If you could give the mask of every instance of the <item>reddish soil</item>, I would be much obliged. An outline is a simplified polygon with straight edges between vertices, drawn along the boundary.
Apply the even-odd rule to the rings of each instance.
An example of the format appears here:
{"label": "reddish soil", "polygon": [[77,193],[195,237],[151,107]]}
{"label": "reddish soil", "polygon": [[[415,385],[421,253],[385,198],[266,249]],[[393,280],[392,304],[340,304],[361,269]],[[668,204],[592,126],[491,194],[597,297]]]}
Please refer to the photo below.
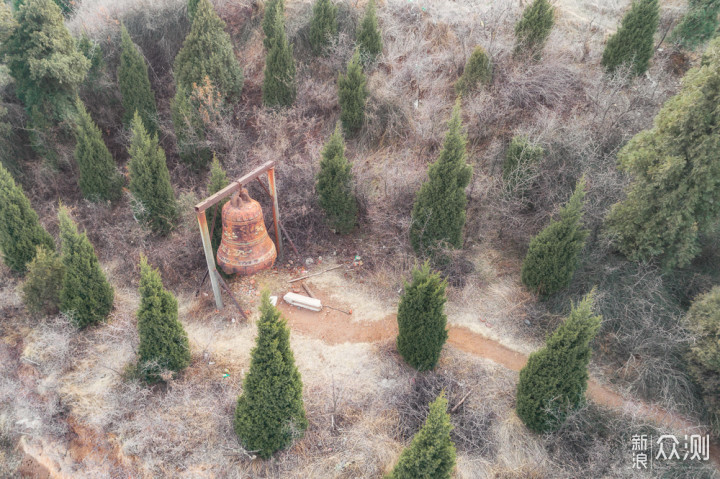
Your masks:
{"label": "reddish soil", "polygon": [[[309,337],[320,339],[329,344],[356,343],[369,343],[392,339],[398,334],[396,315],[390,315],[380,320],[368,321],[354,319],[352,315],[324,307],[322,311],[316,312],[290,305],[278,297],[278,307],[286,318],[291,329]],[[627,399],[591,378],[587,392],[589,398],[598,404],[636,414],[684,433],[698,431],[698,426],[689,419],[679,414],[633,399]],[[520,371],[527,361],[527,356],[464,327],[450,326],[448,330],[448,344],[473,355],[485,358],[514,371]],[[352,305],[339,303],[313,285],[313,294],[324,303],[346,311],[352,311]],[[711,458],[716,465],[720,467],[720,444],[712,443],[710,448]],[[306,294],[298,284],[296,293]]]}

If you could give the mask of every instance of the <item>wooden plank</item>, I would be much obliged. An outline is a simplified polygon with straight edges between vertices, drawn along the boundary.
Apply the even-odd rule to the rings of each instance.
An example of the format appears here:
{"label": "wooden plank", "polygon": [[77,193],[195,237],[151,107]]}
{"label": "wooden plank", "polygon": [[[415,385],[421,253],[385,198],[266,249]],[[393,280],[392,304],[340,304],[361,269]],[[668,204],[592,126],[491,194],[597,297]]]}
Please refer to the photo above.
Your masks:
{"label": "wooden plank", "polygon": [[[289,235],[286,230],[282,222],[278,220],[278,223],[283,234],[290,244],[290,245],[297,256],[300,256],[298,251],[294,243]],[[257,183],[258,182],[269,197],[272,198],[272,196],[269,191],[260,178],[256,178]]]}
{"label": "wooden plank", "polygon": [[303,288],[311,298],[316,298],[315,294],[312,291],[305,283],[301,283]]}
{"label": "wooden plank", "polygon": [[280,217],[277,194],[275,179],[275,172],[273,167],[268,170],[268,184],[273,202],[273,214],[275,235],[278,251],[278,261],[282,262],[284,258],[284,253],[282,237],[280,234],[279,223],[280,225]]}
{"label": "wooden plank", "polygon": [[241,187],[266,172],[274,168],[276,162],[272,161],[269,161],[261,166],[240,178],[232,182],[226,187],[202,201],[195,206],[195,211],[199,213],[207,209],[233,193],[240,190]]}
{"label": "wooden plank", "polygon": [[289,283],[291,283],[311,277],[323,274],[325,273],[342,267],[345,264],[340,264],[320,272],[310,274],[297,278],[289,280]]}
{"label": "wooden plank", "polygon": [[218,275],[214,258],[211,241],[207,225],[205,210],[197,212],[198,221],[206,260],[210,278],[215,301],[217,309],[219,310],[223,308],[223,304],[219,285],[217,279]]}

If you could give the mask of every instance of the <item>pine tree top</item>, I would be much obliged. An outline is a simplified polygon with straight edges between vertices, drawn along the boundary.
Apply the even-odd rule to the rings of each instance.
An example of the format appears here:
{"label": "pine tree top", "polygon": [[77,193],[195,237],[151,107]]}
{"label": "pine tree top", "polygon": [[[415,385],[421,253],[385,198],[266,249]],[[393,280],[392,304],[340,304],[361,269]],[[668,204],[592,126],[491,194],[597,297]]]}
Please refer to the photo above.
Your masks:
{"label": "pine tree top", "polygon": [[283,23],[284,25],[284,19],[285,9],[284,0],[269,0],[265,5],[265,11],[262,23],[262,27],[265,37],[263,41],[265,49],[269,50],[272,45],[272,43],[276,29],[277,16],[282,16]]}
{"label": "pine tree top", "polygon": [[225,171],[222,167],[219,161],[215,155],[213,155],[208,183],[208,194],[213,194],[228,186],[229,182]]}
{"label": "pine tree top", "polygon": [[455,447],[450,437],[450,432],[452,428],[447,410],[448,402],[443,391],[429,406],[429,413],[423,426],[413,438],[410,445],[401,453],[398,463],[387,479],[450,479],[456,462],[456,452]]}
{"label": "pine tree top", "polygon": [[177,86],[182,86],[186,92],[192,91],[194,85],[202,85],[207,76],[217,89],[223,99],[227,101],[233,101],[239,98],[243,85],[243,73],[238,63],[229,34],[224,30],[225,22],[218,16],[209,0],[199,0],[197,5],[190,32],[186,38],[180,51],[175,58],[174,67],[174,74]]}
{"label": "pine tree top", "polygon": [[467,155],[466,151],[467,137],[463,129],[461,114],[461,106],[458,100],[454,107],[451,118],[448,124],[448,131],[445,137],[443,145],[437,161],[430,166],[428,173],[429,179],[445,184],[446,188],[464,188],[468,186],[472,175],[472,168],[467,162]]}
{"label": "pine tree top", "polygon": [[633,74],[640,75],[646,71],[654,51],[653,38],[659,22],[659,9],[658,0],[634,0],[629,11],[623,18],[620,26],[615,34],[609,38],[601,60],[602,65],[610,72],[614,71],[621,65],[625,63],[632,63]]}
{"label": "pine tree top", "polygon": [[357,38],[357,42],[365,54],[373,58],[381,53],[383,48],[382,39],[379,29],[376,8],[375,0],[369,0],[365,10],[364,16],[358,28]]}

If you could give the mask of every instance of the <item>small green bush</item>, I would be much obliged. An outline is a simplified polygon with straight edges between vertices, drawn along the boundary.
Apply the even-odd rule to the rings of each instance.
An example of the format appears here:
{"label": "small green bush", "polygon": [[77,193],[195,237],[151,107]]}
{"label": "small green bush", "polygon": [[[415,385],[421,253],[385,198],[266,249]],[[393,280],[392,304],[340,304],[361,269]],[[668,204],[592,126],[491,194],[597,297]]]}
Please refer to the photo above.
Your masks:
{"label": "small green bush", "polygon": [[316,187],[320,205],[324,211],[331,227],[341,234],[347,234],[353,229],[357,221],[357,201],[353,191],[351,166],[345,155],[345,145],[339,123],[334,132],[324,147],[321,154],[320,169],[318,174]]}
{"label": "small green bush", "polygon": [[474,90],[478,84],[487,85],[492,81],[492,67],[491,62],[485,50],[480,46],[476,46],[466,64],[462,75],[458,80],[455,85],[456,94],[460,95],[464,95]]}
{"label": "small green bush", "polygon": [[517,196],[522,197],[525,193],[530,185],[528,185],[529,174],[532,168],[540,162],[544,155],[544,151],[542,147],[531,144],[528,138],[524,136],[514,136],[511,141],[507,149],[503,165],[502,175],[505,186]]}
{"label": "small green bush", "polygon": [[686,325],[693,335],[695,340],[692,344],[687,356],[687,363],[691,376],[699,387],[711,417],[711,421],[715,431],[720,431],[720,286],[716,286],[709,292],[700,296],[694,300],[685,318]]}
{"label": "small green bush", "polygon": [[693,49],[699,45],[711,39],[716,35],[718,27],[718,15],[720,12],[720,0],[688,0],[688,10],[671,34],[670,41],[676,42],[686,48]]}
{"label": "small green bush", "polygon": [[296,71],[293,55],[293,47],[288,42],[285,31],[284,15],[279,10],[275,16],[275,23],[270,46],[267,52],[262,90],[263,96],[263,104],[269,107],[286,107],[292,105],[296,97],[295,75]]}
{"label": "small green bush", "polygon": [[583,213],[585,181],[583,177],[578,183],[573,194],[566,205],[561,209],[558,220],[553,221],[531,240],[528,250],[522,265],[521,277],[524,284],[530,289],[544,298],[568,286],[571,281],[579,261],[579,254],[584,247],[588,232],[581,223]]}
{"label": "small green bush", "polygon": [[338,94],[341,111],[340,118],[346,135],[350,136],[358,132],[364,123],[365,115],[365,105],[368,97],[367,80],[362,68],[359,51],[357,49],[348,65],[346,74],[340,73],[338,79]]}
{"label": "small green bush", "polygon": [[65,272],[65,268],[61,259],[57,253],[48,250],[38,245],[35,257],[28,265],[28,271],[22,287],[23,301],[30,313],[50,315],[59,313],[60,295]]}
{"label": "small green bush", "polygon": [[534,0],[532,4],[525,8],[522,17],[517,23],[515,27],[516,42],[513,54],[516,57],[531,57],[535,59],[539,59],[552,29],[554,25],[554,7],[546,0]]}
{"label": "small green bush", "polygon": [[316,0],[313,6],[313,14],[310,26],[309,41],[312,50],[315,55],[320,55],[329,43],[332,37],[336,35],[338,27],[337,22],[337,8],[332,2],[332,0]]}
{"label": "small green bush", "polygon": [[382,37],[379,29],[376,10],[375,0],[369,0],[365,12],[365,14],[359,26],[356,37],[356,42],[364,58],[373,59],[382,53],[383,48]]}
{"label": "small green bush", "polygon": [[528,428],[535,432],[542,433],[557,430],[564,422],[567,416],[585,403],[585,394],[589,377],[587,369],[591,354],[590,344],[599,329],[602,317],[592,315],[593,293],[591,292],[579,303],[573,307],[569,316],[547,340],[543,348],[531,354],[526,365],[520,372],[516,402],[516,410],[518,415]]}
{"label": "small green bush", "polygon": [[148,264],[146,256],[142,255],[140,265],[141,275],[139,292],[141,300],[137,315],[138,330],[140,342],[138,352],[138,365],[148,381],[153,382],[159,379],[159,374],[166,370],[177,372],[181,371],[189,365],[191,360],[191,354],[188,337],[182,325],[178,319],[178,303],[173,294],[164,289],[159,272]]}
{"label": "small green bush", "polygon": [[450,417],[447,411],[448,402],[443,391],[430,405],[430,409],[425,424],[415,435],[410,444],[401,454],[396,466],[386,479],[450,479],[456,462],[456,451],[455,446],[450,437],[452,426],[450,422]]}
{"label": "small green bush", "polygon": [[624,17],[621,24],[616,33],[609,38],[602,56],[601,63],[609,73],[614,72],[620,65],[629,64],[632,68],[632,72],[636,75],[641,75],[648,69],[650,60],[654,52],[654,35],[657,29],[659,20],[659,9],[658,0],[634,0],[630,10]]}
{"label": "small green bush", "polygon": [[445,293],[447,285],[438,274],[431,271],[427,262],[420,268],[415,268],[412,273],[412,283],[405,283],[405,289],[398,307],[397,321],[399,330],[396,343],[398,351],[408,364],[420,371],[424,371],[434,368],[438,361],[444,344],[448,336],[446,328],[447,320],[444,310],[446,299]]}
{"label": "small green bush", "polygon": [[60,297],[60,310],[69,316],[75,325],[82,328],[105,320],[113,307],[114,291],[102,270],[94,249],[85,233],[80,233],[67,208],[62,205],[59,211],[59,217],[62,259],[65,270]]}

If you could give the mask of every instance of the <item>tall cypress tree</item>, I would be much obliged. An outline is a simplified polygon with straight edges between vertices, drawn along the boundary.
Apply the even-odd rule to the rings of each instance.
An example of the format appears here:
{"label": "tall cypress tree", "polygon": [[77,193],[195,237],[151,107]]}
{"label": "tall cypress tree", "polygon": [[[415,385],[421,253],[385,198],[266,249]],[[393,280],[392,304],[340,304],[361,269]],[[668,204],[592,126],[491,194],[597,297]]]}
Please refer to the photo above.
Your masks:
{"label": "tall cypress tree", "polygon": [[452,427],[447,409],[448,403],[444,391],[430,405],[430,409],[425,423],[412,439],[411,443],[401,454],[397,464],[386,479],[450,479],[456,462],[456,452],[455,447],[450,437]]}
{"label": "tall cypress tree", "polygon": [[568,286],[578,265],[578,256],[584,247],[588,232],[581,224],[584,201],[585,179],[581,178],[567,204],[561,209],[558,220],[553,221],[535,237],[531,241],[522,266],[522,281],[527,287],[536,292],[543,298]]}
{"label": "tall cypress tree", "polygon": [[347,67],[347,74],[340,73],[338,79],[338,94],[341,111],[340,118],[346,135],[351,135],[357,132],[363,126],[365,115],[365,106],[368,94],[366,77],[363,71],[359,50],[356,50]]}
{"label": "tall cypress tree", "polygon": [[178,85],[175,96],[171,102],[171,116],[176,137],[178,150],[181,160],[190,166],[193,170],[198,171],[206,167],[212,156],[212,152],[206,142],[206,127],[197,105],[190,97],[190,92],[186,92],[182,86]]}
{"label": "tall cypress tree", "polygon": [[157,136],[150,137],[145,129],[143,122],[137,112],[132,123],[132,136],[129,152],[131,158],[128,167],[130,175],[130,190],[134,198],[136,210],[136,216],[147,225],[153,232],[163,235],[167,235],[173,227],[178,215],[177,205],[170,179],[164,151],[158,144]]}
{"label": "tall cypress tree", "polygon": [[290,347],[289,330],[285,320],[281,318],[280,312],[270,303],[268,292],[263,292],[256,344],[251,353],[250,369],[243,382],[243,390],[238,400],[234,418],[234,429],[241,442],[248,450],[257,451],[260,457],[267,459],[275,452],[290,445],[294,438],[302,435],[307,427],[307,423],[302,396],[302,383],[299,371],[295,365],[293,352]]}
{"label": "tall cypress tree", "polygon": [[364,16],[359,26],[356,36],[356,42],[363,55],[371,59],[373,59],[382,52],[383,47],[382,38],[379,28],[377,18],[375,0],[369,0],[365,12]]}
{"label": "tall cypress tree", "polygon": [[318,193],[320,205],[323,209],[333,229],[342,234],[349,233],[355,226],[357,219],[357,202],[353,192],[351,166],[345,155],[345,145],[339,123],[321,152],[320,170],[318,174],[316,188]]}
{"label": "tall cypress tree", "polygon": [[525,8],[522,17],[517,23],[515,27],[516,42],[513,54],[516,57],[531,57],[539,59],[554,24],[554,7],[550,4],[548,0],[534,0],[532,4]]}
{"label": "tall cypress tree", "polygon": [[142,119],[146,128],[151,135],[157,132],[157,113],[155,97],[150,85],[147,66],[144,58],[131,39],[125,26],[121,23],[121,50],[120,63],[118,69],[119,86],[124,110],[123,121],[125,125],[130,126],[136,110]]}
{"label": "tall cypress tree", "polygon": [[295,101],[296,95],[295,75],[296,71],[293,55],[293,49],[286,39],[284,17],[278,9],[275,16],[275,23],[271,45],[267,52],[262,91],[264,105],[271,107],[279,107],[290,106]]}
{"label": "tall cypress tree", "polygon": [[607,228],[622,253],[632,260],[646,261],[656,258],[667,268],[687,265],[699,252],[698,235],[708,230],[720,215],[720,112],[717,107],[720,102],[720,38],[716,38],[709,45],[700,67],[689,70],[683,80],[681,91],[667,101],[655,119],[653,128],[639,133],[617,154],[620,168],[631,175],[632,181],[627,190],[627,198],[613,207],[607,219]]}
{"label": "tall cypress tree", "polygon": [[75,127],[76,143],[74,156],[79,170],[79,177],[78,181],[80,189],[84,197],[92,201],[113,201],[119,199],[122,193],[123,178],[117,170],[115,162],[105,144],[100,131],[87,111],[82,101],[78,98],[76,102],[77,118]]}
{"label": "tall cypress tree", "polygon": [[139,366],[149,381],[155,381],[159,379],[158,374],[165,370],[176,372],[183,370],[190,364],[191,354],[188,337],[182,325],[178,319],[178,304],[174,295],[163,287],[160,273],[149,265],[145,256],[141,254],[141,261],[140,265],[141,275],[139,291],[141,298],[140,306],[137,312],[137,321],[140,344],[138,352]]}
{"label": "tall cypress tree", "polygon": [[446,299],[445,293],[447,284],[438,274],[431,272],[427,262],[420,268],[415,268],[412,273],[412,283],[406,283],[404,292],[398,307],[397,321],[399,330],[396,343],[399,352],[406,362],[418,370],[423,371],[434,368],[438,361],[444,344],[448,336],[446,328],[447,320],[444,310]]}
{"label": "tall cypress tree", "polygon": [[587,367],[591,356],[590,343],[599,329],[602,317],[592,314],[593,294],[592,292],[572,308],[570,315],[547,340],[543,348],[531,354],[525,367],[521,370],[517,389],[516,410],[518,415],[529,429],[541,433],[555,430],[561,426],[568,414],[584,403],[588,379]]}
{"label": "tall cypress tree", "polygon": [[654,51],[654,35],[657,29],[659,20],[659,9],[658,0],[635,0],[632,5],[630,11],[624,16],[621,24],[616,33],[609,38],[602,56],[601,62],[608,72],[613,73],[621,64],[630,64],[635,75],[641,75],[647,70]]}
{"label": "tall cypress tree", "polygon": [[[223,205],[230,199],[226,198],[207,209],[207,215],[208,225],[213,227],[211,239],[212,248],[215,255],[221,242],[222,236],[222,222],[221,213]],[[207,190],[207,194],[211,195],[219,191],[228,186],[229,182],[226,174],[216,157],[213,156]]]}
{"label": "tall cypress tree", "polygon": [[418,193],[412,211],[412,223],[410,229],[410,241],[416,253],[423,255],[434,254],[438,247],[444,246],[458,248],[462,247],[463,239],[463,232],[466,216],[465,210],[467,202],[465,190],[471,179],[472,167],[467,164],[466,149],[466,137],[462,130],[460,103],[456,102],[442,149],[436,162],[429,167],[428,174],[429,180],[423,184]]}
{"label": "tall cypress tree", "polygon": [[265,10],[262,22],[262,27],[264,35],[263,44],[266,50],[270,49],[275,38],[277,16],[282,16],[282,22],[284,26],[285,7],[284,0],[268,0],[265,4]]}
{"label": "tall cypress tree", "polygon": [[224,101],[235,101],[239,98],[243,85],[243,73],[235,56],[230,36],[224,30],[225,24],[219,17],[208,0],[199,0],[190,32],[186,38],[180,51],[175,58],[174,71],[176,86],[183,88],[185,92],[191,92],[194,85],[202,85],[207,76]]}
{"label": "tall cypress tree", "polygon": [[711,39],[716,33],[718,26],[718,16],[720,13],[720,0],[688,0],[688,10],[673,31],[670,39],[675,42],[679,43],[684,47],[692,49],[696,47],[700,44]]}
{"label": "tall cypress tree", "polygon": [[328,44],[333,36],[337,34],[337,7],[333,4],[331,0],[316,0],[313,6],[313,14],[310,25],[309,40],[312,51],[316,55],[320,55]]}
{"label": "tall cypress tree", "polygon": [[9,171],[0,163],[0,250],[2,254],[4,263],[12,270],[20,273],[26,271],[26,265],[36,256],[36,246],[42,246],[48,250],[54,251],[55,247],[53,239],[42,226],[39,221],[38,216],[20,187],[15,182]]}
{"label": "tall cypress tree", "polygon": [[458,95],[463,95],[468,93],[475,89],[479,82],[482,86],[490,83],[492,79],[492,66],[489,58],[484,48],[480,46],[476,46],[466,64],[462,75],[455,84],[455,90]]}
{"label": "tall cypress tree", "polygon": [[112,309],[114,296],[113,289],[102,270],[94,249],[85,233],[80,233],[67,208],[61,205],[59,217],[62,259],[65,270],[60,298],[60,310],[69,316],[74,323],[80,328],[97,323],[106,319]]}

